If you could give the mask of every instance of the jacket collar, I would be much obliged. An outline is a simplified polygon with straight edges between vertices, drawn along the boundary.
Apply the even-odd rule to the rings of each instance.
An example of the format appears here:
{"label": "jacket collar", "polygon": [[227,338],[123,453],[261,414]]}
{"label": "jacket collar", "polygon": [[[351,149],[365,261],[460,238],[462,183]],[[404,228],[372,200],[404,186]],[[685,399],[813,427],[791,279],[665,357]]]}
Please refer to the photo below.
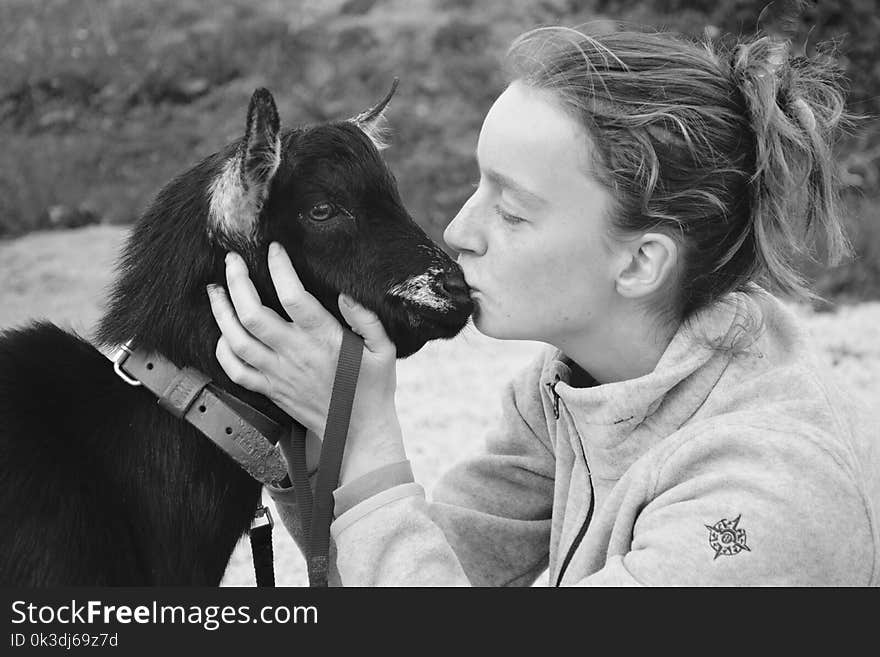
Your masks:
{"label": "jacket collar", "polygon": [[560,351],[551,358],[542,375],[542,389],[545,395],[558,395],[563,412],[567,413],[583,441],[597,448],[614,449],[650,417],[651,432],[662,437],[675,431],[694,414],[714,387],[734,353],[748,346],[755,338],[755,307],[746,293],[733,293],[697,314],[678,329],[652,372],[634,379],[583,388],[573,388],[570,384],[573,369],[577,366]]}

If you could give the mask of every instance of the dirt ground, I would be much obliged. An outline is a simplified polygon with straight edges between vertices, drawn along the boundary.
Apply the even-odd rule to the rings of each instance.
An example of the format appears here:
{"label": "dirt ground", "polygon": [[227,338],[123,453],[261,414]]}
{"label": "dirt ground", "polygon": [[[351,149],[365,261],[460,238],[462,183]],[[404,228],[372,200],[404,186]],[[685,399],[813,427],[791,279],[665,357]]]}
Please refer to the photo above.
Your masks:
{"label": "dirt ground", "polygon": [[[502,342],[484,337],[470,327],[454,340],[429,344],[416,355],[399,363],[397,399],[401,422],[416,478],[429,492],[440,474],[455,460],[479,447],[482,436],[498,414],[500,387],[535,355],[540,345],[528,342]],[[28,319],[47,318],[87,336],[99,316],[116,255],[126,233],[125,227],[93,226],[74,230],[30,234],[16,240],[0,243],[0,330],[25,323]],[[807,308],[798,308],[830,370],[875,408],[880,402],[880,302],[841,307],[832,313],[816,313]],[[277,584],[297,586],[306,584],[304,562],[280,523],[274,530]],[[223,581],[224,586],[253,586],[254,579],[248,542],[243,540],[236,549]]]}

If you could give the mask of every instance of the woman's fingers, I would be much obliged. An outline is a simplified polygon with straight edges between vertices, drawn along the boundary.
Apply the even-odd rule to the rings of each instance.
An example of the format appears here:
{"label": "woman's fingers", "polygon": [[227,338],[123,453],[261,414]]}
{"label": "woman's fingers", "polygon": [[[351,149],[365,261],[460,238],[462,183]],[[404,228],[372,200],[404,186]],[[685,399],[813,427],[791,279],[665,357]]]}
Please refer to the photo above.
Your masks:
{"label": "woman's fingers", "polygon": [[[250,278],[245,261],[237,254],[230,252],[226,258],[226,267],[227,287],[240,325],[252,336],[269,346],[275,346],[283,339],[283,335],[288,323],[271,309],[263,305],[262,301]],[[231,346],[237,350],[239,346],[245,346],[234,339],[230,339]],[[253,361],[247,360],[255,365]]]}
{"label": "woman's fingers", "polygon": [[224,371],[234,383],[248,389],[265,395],[269,393],[270,386],[265,376],[238,357],[224,336],[221,336],[218,341],[215,353],[218,361]]}
{"label": "woman's fingers", "polygon": [[258,368],[272,361],[272,355],[269,349],[246,330],[242,325],[224,289],[216,285],[210,285],[207,289],[212,312],[217,324],[220,329],[225,346],[240,359],[253,366]]}
{"label": "woman's fingers", "polygon": [[339,307],[344,319],[348,323],[352,330],[363,338],[366,348],[372,353],[389,355],[396,354],[396,347],[389,339],[383,325],[377,315],[359,304],[350,297],[343,294],[339,296]]}
{"label": "woman's fingers", "polygon": [[293,322],[304,328],[310,328],[321,325],[330,315],[320,304],[315,297],[306,291],[295,270],[285,249],[278,242],[274,242],[269,245],[268,258],[268,264],[270,275],[278,297],[281,304]]}

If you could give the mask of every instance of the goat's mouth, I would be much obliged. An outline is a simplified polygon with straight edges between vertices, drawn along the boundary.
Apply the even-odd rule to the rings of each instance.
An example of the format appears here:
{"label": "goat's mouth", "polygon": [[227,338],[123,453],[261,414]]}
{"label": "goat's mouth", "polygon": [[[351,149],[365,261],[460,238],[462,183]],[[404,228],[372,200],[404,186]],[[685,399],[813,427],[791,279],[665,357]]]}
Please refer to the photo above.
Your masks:
{"label": "goat's mouth", "polygon": [[384,310],[379,313],[389,337],[397,345],[398,357],[404,358],[414,353],[431,340],[452,338],[464,328],[474,310],[474,304],[462,276],[453,271],[450,276],[445,269],[437,269],[413,276],[391,286],[386,292],[382,301],[377,305]]}
{"label": "goat's mouth", "polygon": [[467,302],[454,304],[444,310],[428,307],[397,298],[393,300],[396,308],[395,320],[386,327],[389,337],[396,344],[398,358],[406,358],[419,350],[430,340],[453,338],[465,327],[474,309],[473,304],[468,297]]}
{"label": "goat's mouth", "polygon": [[384,305],[389,311],[389,318],[393,318],[385,327],[391,340],[395,343],[399,358],[404,358],[416,352],[429,341],[436,339],[446,339],[454,337],[465,327],[474,309],[474,305],[468,293],[455,292],[451,294],[442,289],[429,294],[424,289],[417,295],[412,288],[408,288],[408,293],[402,294],[392,288],[386,296]]}

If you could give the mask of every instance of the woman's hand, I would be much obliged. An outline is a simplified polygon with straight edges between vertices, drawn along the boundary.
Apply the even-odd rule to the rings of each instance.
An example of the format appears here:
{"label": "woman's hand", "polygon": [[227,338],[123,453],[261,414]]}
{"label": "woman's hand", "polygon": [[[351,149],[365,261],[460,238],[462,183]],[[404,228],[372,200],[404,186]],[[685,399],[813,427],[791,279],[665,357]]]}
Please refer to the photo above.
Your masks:
{"label": "woman's hand", "polygon": [[[220,286],[209,286],[208,292],[213,313],[222,334],[217,344],[216,355],[220,365],[233,382],[264,395],[318,436],[323,436],[342,335],[342,326],[302,285],[284,249],[273,242],[269,249],[268,266],[279,300],[292,321],[288,322],[262,303],[250,279],[243,259],[232,252],[226,258],[227,285],[231,302]],[[344,295],[340,295],[339,308],[344,319],[364,340],[364,349],[341,477],[341,484],[376,467],[405,458],[394,402],[396,382],[396,351],[377,316]]]}

